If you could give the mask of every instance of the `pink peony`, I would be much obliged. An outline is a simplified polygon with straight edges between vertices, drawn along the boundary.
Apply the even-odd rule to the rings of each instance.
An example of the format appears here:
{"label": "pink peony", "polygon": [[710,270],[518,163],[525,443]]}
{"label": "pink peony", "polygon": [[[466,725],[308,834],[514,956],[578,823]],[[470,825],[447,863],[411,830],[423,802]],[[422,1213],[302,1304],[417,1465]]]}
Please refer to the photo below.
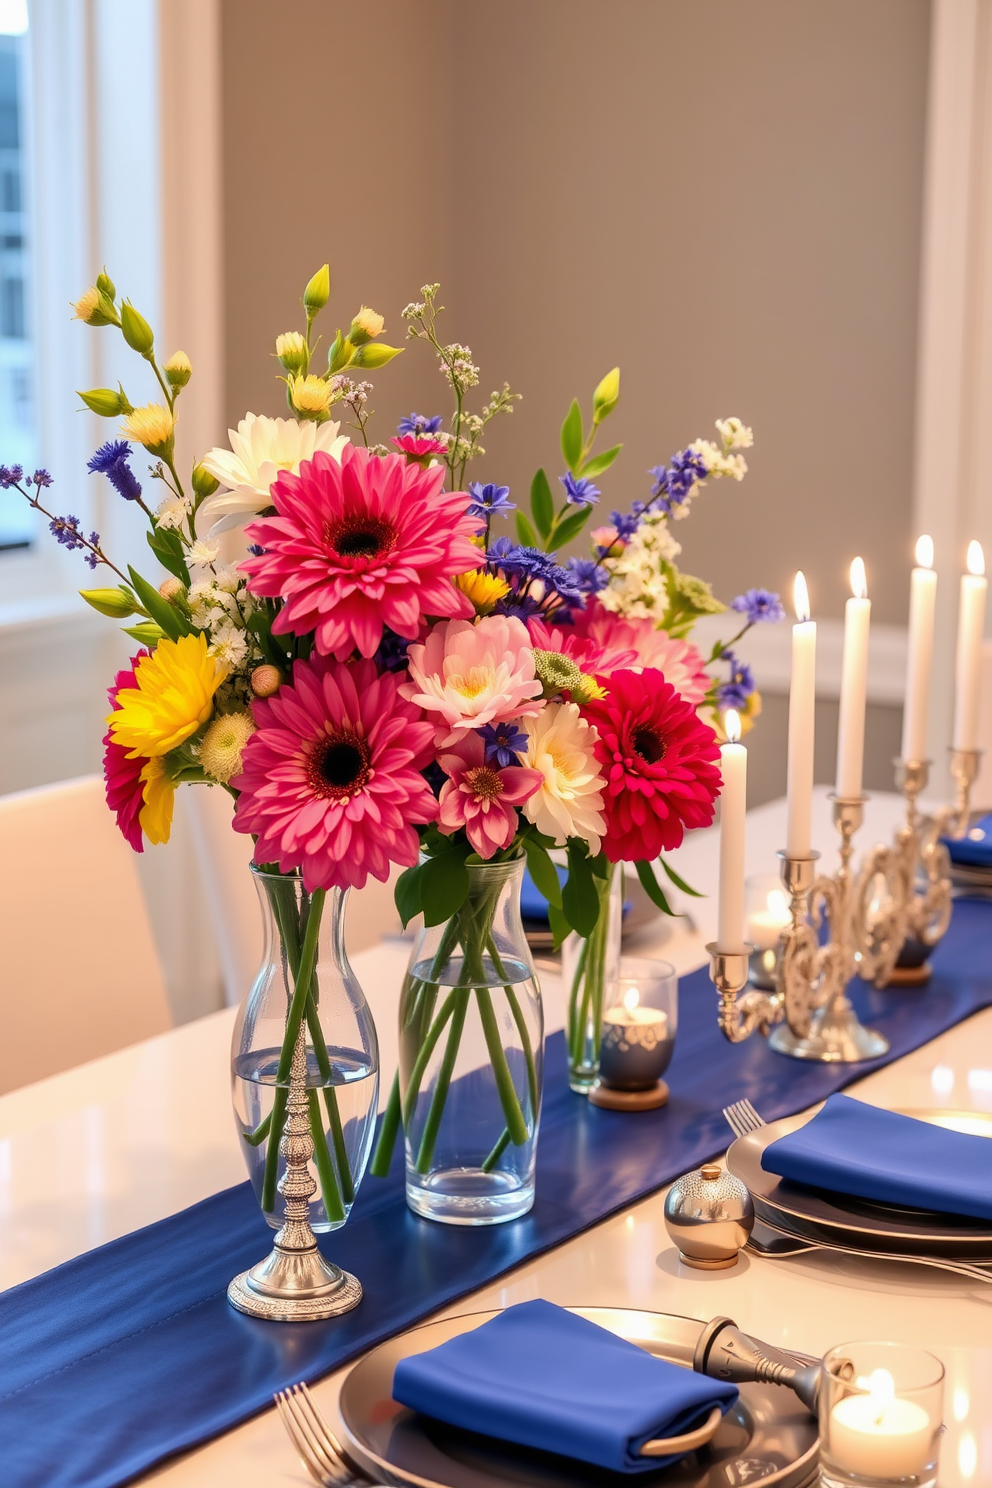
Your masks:
{"label": "pink peony", "polygon": [[610,861],[651,861],[680,845],[686,829],[707,826],[713,820],[714,802],[720,788],[719,751],[713,729],[699,721],[694,709],[657,670],[647,668],[641,671],[620,670],[608,680],[608,697],[585,704],[582,713],[598,732],[596,754],[605,782],[602,807],[607,820],[602,850]]}
{"label": "pink peony", "polygon": [[407,653],[411,680],[402,685],[403,695],[434,715],[452,730],[468,730],[540,712],[542,687],[535,674],[531,642],[526,628],[518,618],[492,615],[473,623],[457,620],[436,625],[424,643],[410,646]]}
{"label": "pink peony", "polygon": [[543,619],[535,616],[526,621],[533,647],[567,656],[584,672],[606,675],[617,669],[636,666],[639,660],[637,651],[631,647],[624,649],[614,644],[612,635],[606,640],[598,640],[582,633],[573,625],[549,627]]}
{"label": "pink peony", "polygon": [[292,685],[284,685],[273,698],[252,704],[257,728],[243,749],[243,772],[230,783],[239,792],[234,824],[236,830],[257,835],[255,863],[276,862],[284,873],[300,868],[306,888],[363,887],[369,875],[385,881],[391,862],[411,867],[418,859],[418,826],[437,818],[437,802],[419,771],[430,761],[434,731],[418,709],[400,696],[396,676],[378,672],[371,661],[344,663],[317,658],[294,663]]}
{"label": "pink peony", "polygon": [[[139,853],[143,851],[142,831],[139,818],[144,803],[142,773],[148,761],[142,757],[129,758],[129,751],[116,742],[109,729],[103,740],[105,789],[108,807],[115,813],[117,825],[132,849]],[[113,709],[118,711],[117,693],[123,689],[137,688],[135,669],[139,660],[150,653],[142,649],[131,661],[130,667],[117,673],[113,685],[108,691],[108,697]]]}
{"label": "pink peony", "polygon": [[471,602],[451,583],[452,576],[478,565],[479,551],[469,540],[479,524],[466,515],[467,494],[442,492],[445,468],[425,470],[398,454],[381,457],[347,444],[336,460],[320,450],[300,465],[299,476],[284,471],[270,488],[278,515],[250,523],[245,534],[265,550],[241,564],[254,594],[287,601],[272,625],[277,633],[315,634],[316,651],[345,660],[356,647],[365,658],[374,655],[386,626],[405,638],[416,638],[425,616],[466,616],[472,613]]}
{"label": "pink peony", "polygon": [[653,668],[661,672],[678,693],[695,707],[704,700],[712,679],[707,675],[703,658],[697,649],[686,640],[670,638],[666,632],[656,629],[652,621],[646,618],[622,618],[605,609],[596,599],[591,598],[584,611],[576,614],[574,628],[577,634],[611,650],[632,649],[638,659],[629,665]]}
{"label": "pink peony", "polygon": [[486,763],[484,742],[479,734],[472,732],[463,736],[456,745],[438,757],[441,767],[449,777],[440,794],[439,828],[449,835],[464,826],[470,845],[480,857],[487,860],[498,850],[509,846],[516,832],[518,817],[515,809],[537,791],[544,778],[538,770],[517,766],[501,767],[494,761]]}

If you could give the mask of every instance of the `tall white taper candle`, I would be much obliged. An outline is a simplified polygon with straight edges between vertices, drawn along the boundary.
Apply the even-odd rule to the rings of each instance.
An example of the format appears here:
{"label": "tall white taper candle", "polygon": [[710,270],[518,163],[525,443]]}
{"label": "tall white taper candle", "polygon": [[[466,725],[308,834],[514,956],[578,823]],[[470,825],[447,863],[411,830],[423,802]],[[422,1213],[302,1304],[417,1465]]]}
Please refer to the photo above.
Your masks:
{"label": "tall white taper candle", "polygon": [[811,823],[814,770],[815,689],[816,625],[811,619],[807,585],[802,571],[795,576],[794,599],[797,621],[792,632],[792,658],[788,734],[788,807],[786,852],[790,858],[809,858],[811,850]]}
{"label": "tall white taper candle", "polygon": [[724,726],[729,741],[720,747],[722,777],[719,898],[717,946],[721,952],[740,953],[744,945],[745,825],[747,751],[740,742],[741,728],[739,716],[735,710],[729,708],[724,716]]}
{"label": "tall white taper candle", "polygon": [[933,569],[934,546],[930,536],[921,536],[916,545],[916,567],[912,569],[905,703],[904,707],[901,756],[904,761],[920,762],[927,758],[927,730],[933,648],[937,576]]}
{"label": "tall white taper candle", "polygon": [[839,716],[836,794],[840,800],[855,800],[861,797],[862,787],[867,671],[871,604],[867,597],[867,584],[863,560],[859,556],[852,561],[850,573],[853,597],[846,601],[841,691]]}
{"label": "tall white taper candle", "polygon": [[981,655],[987,588],[984,557],[981,545],[973,540],[969,545],[967,556],[968,572],[961,577],[957,640],[953,747],[958,750],[974,750],[977,746],[980,693]]}

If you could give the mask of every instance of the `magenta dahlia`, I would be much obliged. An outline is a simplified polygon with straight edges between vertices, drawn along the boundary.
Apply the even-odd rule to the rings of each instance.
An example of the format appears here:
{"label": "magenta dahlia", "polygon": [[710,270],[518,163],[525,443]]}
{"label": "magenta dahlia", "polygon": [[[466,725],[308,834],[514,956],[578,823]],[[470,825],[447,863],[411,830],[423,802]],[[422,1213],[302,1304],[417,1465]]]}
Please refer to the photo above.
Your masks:
{"label": "magenta dahlia", "polygon": [[234,829],[256,835],[255,863],[275,862],[284,873],[300,868],[306,889],[363,887],[369,875],[385,881],[392,863],[410,867],[416,862],[419,848],[418,827],[437,818],[437,802],[419,771],[431,760],[434,725],[424,721],[421,709],[401,697],[395,675],[378,672],[371,660],[344,663],[325,658],[295,662],[292,685],[285,685],[272,698],[252,704],[257,728],[243,750],[243,771],[230,784],[239,791]]}
{"label": "magenta dahlia", "polygon": [[683,698],[658,670],[649,667],[641,671],[619,670],[607,679],[608,697],[587,703],[581,711],[599,734],[595,752],[606,782],[602,801],[606,822],[603,850],[609,861],[651,861],[681,845],[685,830],[710,825],[720,787],[719,751],[714,730],[699,720],[692,704]]}
{"label": "magenta dahlia", "polygon": [[[104,748],[103,763],[106,799],[109,809],[114,812],[119,829],[133,850],[139,853],[143,851],[142,831],[139,818],[144,803],[142,773],[148,761],[142,757],[130,758],[128,750],[116,742],[109,729],[103,740]],[[108,690],[108,697],[114,711],[119,709],[117,694],[124,689],[135,689],[137,685],[135,671],[138,661],[149,653],[143,649],[132,659],[129,667],[117,673],[113,684]]]}
{"label": "magenta dahlia", "polygon": [[417,639],[423,617],[469,617],[475,612],[468,598],[450,582],[454,575],[478,566],[479,550],[469,541],[480,525],[466,514],[467,494],[443,492],[444,466],[425,470],[398,454],[379,457],[348,443],[335,460],[321,450],[301,463],[298,475],[283,471],[269,490],[278,515],[259,519],[245,528],[249,539],[264,551],[241,564],[253,594],[286,601],[272,627],[278,633],[315,634],[316,651],[345,660],[356,648],[365,658],[374,655],[386,627],[406,639]]}
{"label": "magenta dahlia", "polygon": [[655,668],[661,671],[667,679],[686,700],[697,706],[702,703],[713,681],[706,672],[704,658],[688,640],[670,637],[665,631],[657,629],[651,619],[623,617],[608,611],[594,595],[583,611],[576,613],[573,627],[577,638],[599,645],[615,652],[628,648],[635,654],[636,660],[627,661],[621,665]]}

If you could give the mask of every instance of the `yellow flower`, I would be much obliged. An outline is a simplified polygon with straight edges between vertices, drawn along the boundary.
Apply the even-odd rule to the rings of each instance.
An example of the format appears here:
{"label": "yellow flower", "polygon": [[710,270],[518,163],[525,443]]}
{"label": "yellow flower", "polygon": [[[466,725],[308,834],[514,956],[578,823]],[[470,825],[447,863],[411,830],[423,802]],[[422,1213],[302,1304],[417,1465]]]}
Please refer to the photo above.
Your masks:
{"label": "yellow flower", "polygon": [[192,371],[190,359],[183,351],[179,350],[172,355],[164,364],[163,369],[170,385],[174,388],[183,388],[189,382]]}
{"label": "yellow flower", "polygon": [[112,300],[103,292],[98,284],[87,289],[72,306],[75,313],[75,317],[86,323],[96,327],[119,323],[119,318]]}
{"label": "yellow flower", "polygon": [[140,775],[143,786],[143,805],[139,813],[139,823],[144,834],[154,846],[168,842],[170,835],[176,784],[170,778],[160,757],[155,757],[148,760]]}
{"label": "yellow flower", "polygon": [[129,751],[129,758],[162,756],[183,743],[209,718],[213,709],[213,696],[226,674],[225,668],[209,655],[205,633],[173,640],[162,639],[152,654],[141,658],[135,669],[136,687],[122,689],[117,695],[117,707],[107,720],[114,741]]}
{"label": "yellow flower", "polygon": [[381,334],[384,328],[384,317],[367,306],[362,305],[354,318],[347,337],[355,347],[360,347]]}
{"label": "yellow flower", "polygon": [[94,286],[90,286],[73,305],[76,318],[88,323],[100,304],[101,296],[99,290]]}
{"label": "yellow flower", "polygon": [[505,580],[484,570],[468,571],[454,577],[454,584],[470,599],[478,615],[486,615],[492,612],[497,602],[509,592],[510,586]]}
{"label": "yellow flower", "polygon": [[248,740],[255,731],[255,725],[250,715],[244,711],[217,716],[210,725],[199,747],[199,760],[205,772],[220,783],[226,784],[242,770],[242,752]]}
{"label": "yellow flower", "polygon": [[297,373],[304,369],[308,360],[308,352],[305,338],[300,332],[291,331],[277,335],[276,341],[276,355],[284,367],[290,372]]}
{"label": "yellow flower", "polygon": [[290,377],[290,396],[294,408],[306,417],[312,418],[326,413],[330,403],[331,391],[330,384],[317,375],[311,375]]}
{"label": "yellow flower", "polygon": [[167,407],[153,403],[133,409],[121,426],[128,438],[143,445],[153,454],[162,455],[170,453],[175,429],[175,418]]}

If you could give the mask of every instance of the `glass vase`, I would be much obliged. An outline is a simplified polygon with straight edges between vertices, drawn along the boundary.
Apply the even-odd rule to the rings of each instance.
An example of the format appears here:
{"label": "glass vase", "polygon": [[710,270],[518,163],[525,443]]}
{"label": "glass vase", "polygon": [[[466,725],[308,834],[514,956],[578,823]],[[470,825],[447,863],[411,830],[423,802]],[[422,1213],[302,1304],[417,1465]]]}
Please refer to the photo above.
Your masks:
{"label": "glass vase", "polygon": [[378,1101],[378,1043],[371,1012],[347,958],[343,940],[345,894],[338,890],[307,892],[299,876],[262,871],[251,866],[265,925],[262,964],[236,1018],[232,1049],[232,1093],[236,1124],[251,1182],[269,1225],[277,1230],[284,1220],[286,1201],[278,1187],[287,1163],[279,1148],[287,1117],[287,1104],[294,1051],[302,1023],[309,1122],[315,1151],[309,1167],[318,1187],[309,1204],[309,1223],[316,1233],[333,1230],[345,1224],[367,1164],[374,1133]]}
{"label": "glass vase", "polygon": [[566,1032],[570,1088],[576,1093],[586,1095],[599,1081],[602,1028],[605,987],[619,978],[622,910],[622,868],[609,862],[604,876],[594,878],[600,903],[598,919],[588,938],[570,933],[562,944],[562,974],[567,1005]]}
{"label": "glass vase", "polygon": [[451,1224],[480,1225],[509,1221],[527,1212],[533,1205],[535,1161],[543,1077],[543,1010],[538,982],[521,922],[519,900],[524,861],[469,866],[470,888],[464,904],[452,918],[417,934],[401,996],[398,1101],[405,1141],[407,1203],[416,1214]]}

